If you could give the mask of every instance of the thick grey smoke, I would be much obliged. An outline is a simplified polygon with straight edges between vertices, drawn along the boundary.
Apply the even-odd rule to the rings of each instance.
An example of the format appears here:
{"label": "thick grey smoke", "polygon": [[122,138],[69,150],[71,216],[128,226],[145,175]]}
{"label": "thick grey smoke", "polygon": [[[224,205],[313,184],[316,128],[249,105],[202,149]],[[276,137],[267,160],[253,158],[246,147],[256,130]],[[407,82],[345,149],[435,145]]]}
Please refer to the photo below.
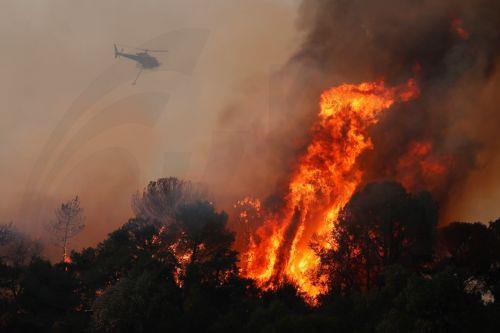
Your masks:
{"label": "thick grey smoke", "polygon": [[[279,192],[298,154],[307,142],[307,130],[317,111],[318,97],[323,90],[345,82],[354,83],[384,79],[388,85],[400,84],[412,76],[417,79],[422,94],[417,100],[394,108],[385,114],[378,125],[371,130],[375,149],[362,156],[361,162],[365,171],[365,181],[388,178],[403,179],[412,176],[412,190],[430,189],[440,204],[443,223],[452,218],[492,218],[500,213],[493,205],[475,216],[462,210],[464,200],[471,197],[463,194],[485,185],[485,177],[498,184],[500,173],[491,170],[497,163],[499,149],[495,124],[499,124],[498,102],[499,82],[498,63],[500,51],[500,2],[493,0],[464,1],[356,0],[319,0],[304,1],[300,9],[299,26],[305,39],[298,51],[278,73],[270,84],[271,128],[264,144],[258,141],[252,146],[262,160],[256,164],[248,163],[240,178],[254,179],[257,185],[263,183],[269,187],[269,193]],[[414,164],[406,162],[418,143],[431,145],[419,155]],[[425,173],[436,163],[445,166],[446,171],[430,177]],[[486,188],[482,195],[499,197],[499,193]],[[473,174],[475,181],[470,183]]]}
{"label": "thick grey smoke", "polygon": [[[404,178],[403,173],[412,172],[417,184],[417,189],[430,189],[443,208],[444,218],[454,208],[449,206],[453,196],[464,190],[464,184],[473,169],[479,166],[478,154],[497,144],[490,123],[500,120],[495,104],[485,100],[484,91],[490,85],[498,85],[497,65],[500,48],[500,4],[496,1],[387,1],[308,1],[303,4],[303,24],[308,33],[307,39],[294,61],[301,66],[317,69],[312,72],[321,74],[313,80],[327,85],[332,78],[341,81],[356,82],[383,78],[390,84],[398,84],[412,76],[417,77],[421,91],[420,98],[389,113],[373,131],[374,150],[364,156],[363,162],[367,171],[366,180],[384,177]],[[428,179],[414,168],[418,165],[409,165],[410,170],[400,170],[401,160],[416,142],[428,142],[432,144],[432,150],[422,158],[440,160],[448,170],[441,179]]]}

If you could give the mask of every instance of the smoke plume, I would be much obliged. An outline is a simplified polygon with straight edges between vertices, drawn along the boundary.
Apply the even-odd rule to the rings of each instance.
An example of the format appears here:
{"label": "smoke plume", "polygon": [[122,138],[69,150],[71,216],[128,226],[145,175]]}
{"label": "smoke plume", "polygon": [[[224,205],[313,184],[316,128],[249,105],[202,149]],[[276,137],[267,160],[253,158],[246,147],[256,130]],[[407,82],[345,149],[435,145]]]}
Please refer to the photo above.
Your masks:
{"label": "smoke plume", "polygon": [[[500,121],[496,106],[498,102],[498,59],[500,48],[500,22],[498,15],[500,4],[492,0],[466,1],[367,1],[318,0],[303,2],[299,12],[298,26],[304,39],[300,47],[288,63],[275,73],[269,85],[270,110],[268,125],[269,132],[265,140],[255,138],[247,147],[246,167],[240,168],[240,183],[254,183],[253,191],[260,195],[262,191],[255,190],[255,185],[265,187],[269,196],[280,197],[297,157],[308,143],[310,126],[317,113],[319,96],[325,89],[343,83],[384,80],[388,85],[397,85],[411,77],[416,78],[421,92],[420,97],[409,103],[395,106],[393,111],[383,115],[378,124],[370,130],[374,148],[366,152],[359,158],[364,174],[363,183],[379,179],[396,179],[413,191],[430,190],[441,207],[441,221],[446,222],[454,216],[464,197],[462,193],[472,186],[468,180],[471,173],[487,169],[498,154],[495,125]],[[498,172],[483,173],[492,180],[498,179]],[[253,163],[252,152],[257,154],[259,162]],[[482,178],[476,174],[475,179]]]}

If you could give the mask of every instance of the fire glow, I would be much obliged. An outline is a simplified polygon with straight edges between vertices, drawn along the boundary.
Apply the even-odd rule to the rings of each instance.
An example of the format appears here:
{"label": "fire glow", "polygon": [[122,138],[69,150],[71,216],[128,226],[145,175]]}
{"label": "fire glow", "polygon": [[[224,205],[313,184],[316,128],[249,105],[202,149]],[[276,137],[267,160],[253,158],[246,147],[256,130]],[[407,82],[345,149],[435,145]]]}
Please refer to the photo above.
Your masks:
{"label": "fire glow", "polygon": [[283,207],[279,213],[262,213],[260,203],[257,208],[264,221],[249,237],[248,246],[242,257],[241,265],[242,273],[247,277],[255,280],[261,289],[272,289],[287,281],[296,285],[299,291],[313,300],[320,294],[327,290],[317,273],[319,260],[311,246],[312,242],[325,248],[335,246],[329,238],[333,229],[340,209],[347,203],[362,181],[363,172],[358,164],[358,157],[364,152],[374,147],[368,133],[370,127],[378,122],[380,113],[396,103],[410,100],[418,96],[418,89],[415,81],[411,79],[404,85],[393,87],[386,87],[383,81],[354,84],[344,84],[324,91],[320,97],[319,112],[311,131],[311,140],[305,152],[300,157],[290,177]]}

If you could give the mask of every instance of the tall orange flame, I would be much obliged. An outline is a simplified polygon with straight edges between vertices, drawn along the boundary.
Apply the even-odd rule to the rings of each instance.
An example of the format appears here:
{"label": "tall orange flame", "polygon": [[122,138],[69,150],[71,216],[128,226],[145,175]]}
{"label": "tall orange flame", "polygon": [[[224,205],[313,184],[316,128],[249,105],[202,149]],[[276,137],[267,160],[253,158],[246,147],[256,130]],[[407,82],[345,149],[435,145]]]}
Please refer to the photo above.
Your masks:
{"label": "tall orange flame", "polygon": [[383,82],[369,82],[358,84],[343,84],[325,91],[321,96],[318,118],[311,130],[311,140],[304,154],[300,157],[297,165],[290,179],[284,207],[280,213],[267,218],[250,239],[247,251],[243,254],[242,271],[248,277],[256,280],[257,284],[264,289],[273,288],[285,281],[289,281],[295,284],[301,292],[313,299],[318,295],[326,291],[326,287],[313,278],[318,267],[319,260],[310,246],[313,241],[321,246],[328,247],[334,246],[329,238],[335,224],[339,210],[347,203],[360,183],[363,173],[357,162],[358,157],[365,151],[373,147],[368,131],[369,127],[377,123],[379,114],[390,107],[396,102],[409,100],[419,95],[415,81],[411,79],[405,85],[387,88]]}

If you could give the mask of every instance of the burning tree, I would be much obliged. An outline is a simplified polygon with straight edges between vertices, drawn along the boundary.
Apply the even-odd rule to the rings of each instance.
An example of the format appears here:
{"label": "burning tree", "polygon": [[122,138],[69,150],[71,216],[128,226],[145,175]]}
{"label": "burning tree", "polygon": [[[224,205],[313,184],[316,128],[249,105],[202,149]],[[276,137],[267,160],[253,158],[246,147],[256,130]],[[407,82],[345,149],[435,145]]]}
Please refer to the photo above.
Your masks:
{"label": "burning tree", "polygon": [[63,256],[62,258],[64,262],[69,262],[68,250],[71,239],[78,235],[83,229],[85,227],[83,213],[83,209],[80,205],[80,201],[78,195],[73,199],[63,203],[55,211],[55,219],[48,226],[55,240],[56,245],[61,247],[63,251]]}
{"label": "burning tree", "polygon": [[234,234],[227,229],[227,215],[223,212],[217,212],[212,204],[201,201],[180,206],[176,215],[169,225],[138,219],[131,220],[118,230],[110,234],[107,240],[100,244],[95,251],[91,251],[84,256],[74,254],[75,268],[83,264],[92,273],[85,275],[96,282],[102,295],[92,306],[94,324],[99,331],[126,331],[131,327],[141,327],[135,331],[162,331],[166,327],[173,331],[183,331],[175,327],[181,318],[189,318],[186,331],[203,331],[205,327],[203,320],[213,320],[220,309],[227,306],[228,299],[237,299],[238,283],[238,273],[236,252],[231,248],[234,240]]}
{"label": "burning tree", "polygon": [[437,224],[437,206],[427,191],[414,195],[407,192],[399,183],[393,182],[370,183],[359,192],[354,195],[349,202],[340,212],[336,226],[332,232],[332,244],[328,249],[322,248],[317,251],[321,261],[321,273],[325,275],[330,286],[333,290],[360,289],[370,290],[380,280],[383,267],[396,264],[401,265],[411,270],[419,268],[423,264],[432,260],[433,249],[434,231]]}
{"label": "burning tree", "polygon": [[269,217],[256,232],[261,241],[251,245],[244,256],[249,259],[241,264],[248,277],[256,280],[259,285],[266,288],[275,287],[287,279],[297,285],[300,291],[313,298],[326,291],[314,283],[311,277],[315,275],[320,263],[319,259],[309,245],[316,238],[325,238],[324,244],[328,243],[329,234],[334,230],[339,211],[347,203],[362,181],[363,173],[358,161],[359,156],[374,147],[368,129],[377,123],[382,112],[397,103],[406,102],[417,97],[419,93],[415,80],[409,79],[407,83],[393,87],[388,87],[382,82],[365,82],[357,85],[343,84],[325,91],[321,97],[318,117],[311,130],[311,141],[303,155],[299,157],[298,163],[290,178],[284,206],[278,217]]}
{"label": "burning tree", "polygon": [[193,280],[201,281],[207,285],[218,285],[226,283],[228,279],[237,275],[236,252],[231,249],[234,239],[234,234],[227,229],[227,215],[223,212],[218,213],[209,202],[199,202],[180,206],[175,220],[168,226],[161,229],[157,242],[162,251],[168,251],[176,258],[177,266],[175,277],[179,284],[183,285]]}

